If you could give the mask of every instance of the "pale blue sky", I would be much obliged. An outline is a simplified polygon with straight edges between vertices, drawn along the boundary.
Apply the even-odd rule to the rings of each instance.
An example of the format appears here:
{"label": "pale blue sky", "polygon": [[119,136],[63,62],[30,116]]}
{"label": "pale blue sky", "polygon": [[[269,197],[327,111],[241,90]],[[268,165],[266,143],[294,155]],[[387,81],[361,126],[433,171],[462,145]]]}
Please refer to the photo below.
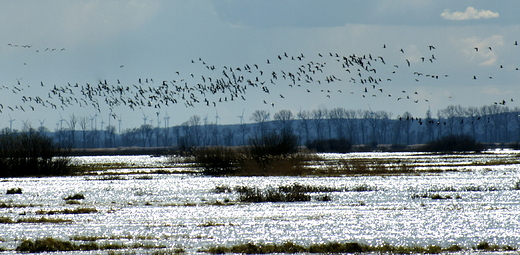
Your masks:
{"label": "pale blue sky", "polygon": [[[513,45],[520,37],[520,18],[514,11],[520,9],[519,1],[373,0],[369,1],[245,1],[237,0],[215,1],[181,1],[169,0],[125,1],[120,0],[76,1],[59,0],[41,1],[0,1],[0,87],[0,102],[4,107],[0,116],[0,128],[9,127],[9,118],[16,119],[12,127],[21,128],[23,120],[37,128],[42,120],[53,131],[60,118],[69,119],[70,115],[91,116],[97,113],[108,123],[109,108],[103,104],[101,114],[91,107],[68,106],[54,110],[34,103],[21,101],[23,96],[38,97],[56,103],[57,97],[47,98],[52,86],[64,87],[68,84],[97,84],[101,79],[111,84],[138,85],[138,79],[152,78],[154,82],[142,86],[157,86],[164,80],[168,81],[185,79],[191,87],[202,82],[201,77],[222,78],[222,67],[241,67],[256,64],[267,73],[284,71],[296,73],[300,65],[312,62],[326,62],[325,72],[314,78],[324,81],[326,75],[334,75],[342,80],[331,83],[304,83],[290,87],[288,82],[280,79],[269,86],[270,94],[264,93],[260,87],[247,89],[246,98],[209,107],[202,103],[188,108],[181,103],[158,109],[146,107],[133,110],[125,106],[115,107],[112,112],[121,118],[123,127],[137,127],[143,123],[143,115],[155,120],[153,125],[157,125],[157,111],[162,122],[166,113],[171,117],[170,125],[179,125],[195,113],[213,123],[217,111],[220,118],[219,123],[231,124],[240,122],[238,117],[244,110],[246,122],[255,109],[269,110],[272,114],[284,108],[294,111],[341,107],[349,109],[366,109],[391,111],[394,118],[408,110],[416,117],[423,117],[429,107],[434,114],[449,105],[481,106],[504,100],[510,108],[519,106],[520,92],[518,88],[520,45]],[[336,53],[340,56],[383,56],[387,65],[372,62],[377,71],[373,76],[384,80],[374,90],[371,85],[349,82],[351,78],[358,79],[357,72],[347,73],[329,53]],[[285,53],[291,56],[305,55],[303,61],[278,60],[277,56]],[[199,58],[217,69],[212,72],[203,66]],[[426,77],[427,74],[438,75],[439,79]],[[218,95],[209,98],[217,102]],[[25,111],[19,110],[15,106],[23,106]],[[73,97],[81,98],[76,90]],[[433,53],[434,63],[428,61]],[[418,77],[414,72],[425,74]]]}

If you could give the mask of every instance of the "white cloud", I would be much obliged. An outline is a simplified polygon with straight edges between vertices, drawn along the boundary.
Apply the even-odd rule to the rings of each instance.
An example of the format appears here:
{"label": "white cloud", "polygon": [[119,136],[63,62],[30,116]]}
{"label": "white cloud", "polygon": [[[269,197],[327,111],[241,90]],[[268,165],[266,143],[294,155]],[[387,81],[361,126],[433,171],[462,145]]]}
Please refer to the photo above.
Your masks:
{"label": "white cloud", "polygon": [[467,8],[465,12],[450,12],[450,10],[446,9],[440,16],[445,19],[448,20],[463,20],[482,19],[497,18],[499,17],[499,13],[490,11],[491,10],[478,10],[470,6]]}
{"label": "white cloud", "polygon": [[[462,40],[463,44],[463,51],[469,59],[470,62],[476,62],[482,66],[491,66],[497,64],[498,57],[497,50],[501,48],[504,44],[504,40],[503,36],[499,35],[494,35],[489,37],[481,39],[482,38],[474,37],[466,38]],[[487,48],[491,46],[491,49]]]}

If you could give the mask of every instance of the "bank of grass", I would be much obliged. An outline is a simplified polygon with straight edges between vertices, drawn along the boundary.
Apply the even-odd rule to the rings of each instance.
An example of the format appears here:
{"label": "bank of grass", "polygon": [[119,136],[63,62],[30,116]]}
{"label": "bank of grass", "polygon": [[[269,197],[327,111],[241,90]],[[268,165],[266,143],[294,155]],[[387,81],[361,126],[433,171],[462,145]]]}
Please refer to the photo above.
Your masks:
{"label": "bank of grass", "polygon": [[31,205],[15,204],[8,204],[4,202],[0,202],[0,208],[21,208],[34,207],[38,205],[29,204]]}
{"label": "bank of grass", "polygon": [[102,240],[119,240],[123,239],[132,240],[156,240],[161,238],[159,238],[154,236],[136,235],[138,236],[130,235],[112,235],[110,236],[76,236],[70,237],[71,242],[72,241],[88,241],[90,242]]}
{"label": "bank of grass", "polygon": [[67,219],[51,218],[44,218],[46,217],[36,218],[31,217],[25,218],[21,218],[17,220],[16,221],[8,217],[0,217],[0,223],[5,224],[24,223],[72,223],[72,220]]}
{"label": "bank of grass", "polygon": [[334,175],[338,176],[351,175],[381,175],[404,174],[413,174],[418,172],[415,167],[397,160],[393,160],[382,158],[348,158],[350,159],[326,160],[321,161],[323,165],[315,171],[315,175]]}
{"label": "bank of grass", "polygon": [[73,195],[70,195],[64,198],[64,200],[80,200],[85,199],[85,196],[84,195],[80,193],[77,193]]}
{"label": "bank of grass", "polygon": [[46,215],[63,214],[83,214],[96,213],[99,211],[95,208],[91,208],[81,207],[79,208],[72,209],[54,210],[48,210],[50,211],[43,210],[39,210],[34,213],[39,214],[41,215],[44,214]]}
{"label": "bank of grass", "polygon": [[148,249],[163,248],[167,248],[164,246],[150,245],[138,243],[132,244],[131,245],[120,243],[102,243],[90,242],[78,244],[74,242],[62,240],[50,237],[49,237],[32,240],[24,240],[17,246],[16,251],[34,253],[44,252],[61,251],[82,251],[103,250],[124,249],[131,248],[135,249],[140,248]]}
{"label": "bank of grass", "polygon": [[213,254],[235,253],[248,254],[261,254],[284,253],[317,253],[321,254],[344,253],[353,253],[404,254],[435,254],[476,250],[481,251],[515,251],[519,249],[505,245],[505,246],[490,244],[487,242],[482,242],[474,247],[466,248],[456,244],[446,247],[436,245],[422,246],[397,246],[386,244],[378,246],[374,246],[355,242],[336,242],[313,244],[306,246],[301,245],[290,242],[286,242],[281,244],[264,244],[260,243],[256,244],[251,243],[241,244],[230,246],[215,246],[199,250],[201,252],[205,252]]}

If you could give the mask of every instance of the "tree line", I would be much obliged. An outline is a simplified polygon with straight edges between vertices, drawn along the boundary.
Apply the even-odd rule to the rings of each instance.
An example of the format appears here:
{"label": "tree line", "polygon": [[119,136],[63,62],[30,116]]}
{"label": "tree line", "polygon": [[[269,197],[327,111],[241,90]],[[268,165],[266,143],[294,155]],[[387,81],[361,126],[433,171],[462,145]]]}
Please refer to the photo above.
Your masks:
{"label": "tree line", "polygon": [[263,137],[270,133],[291,132],[298,137],[300,145],[305,145],[317,140],[326,140],[335,139],[348,141],[352,144],[387,144],[400,145],[421,144],[450,135],[467,135],[482,143],[508,143],[520,141],[520,107],[510,108],[508,106],[495,104],[478,107],[465,107],[458,105],[452,105],[440,110],[434,115],[428,110],[423,117],[413,116],[409,111],[396,115],[388,111],[353,110],[338,107],[332,109],[320,108],[311,110],[294,112],[290,110],[281,110],[272,114],[266,110],[255,110],[247,122],[242,120],[240,124],[220,125],[194,115],[180,125],[168,127],[162,127],[144,124],[139,127],[118,130],[113,124],[97,130],[89,118],[71,115],[64,125],[56,125],[54,132],[41,125],[37,131],[52,137],[58,144],[71,148],[106,148],[135,146],[140,147],[166,147],[175,146],[180,147],[207,146],[234,146],[247,145],[254,137]]}

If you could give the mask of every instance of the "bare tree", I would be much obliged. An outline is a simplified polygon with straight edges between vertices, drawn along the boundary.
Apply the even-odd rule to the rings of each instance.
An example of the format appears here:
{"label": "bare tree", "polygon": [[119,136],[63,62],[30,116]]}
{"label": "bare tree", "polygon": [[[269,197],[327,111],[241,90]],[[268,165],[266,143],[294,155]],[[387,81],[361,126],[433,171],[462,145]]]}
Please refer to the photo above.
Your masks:
{"label": "bare tree", "polygon": [[294,114],[289,110],[281,110],[273,115],[274,119],[274,120],[278,122],[279,127],[281,128],[282,132],[292,132],[292,123],[294,119]]}
{"label": "bare tree", "polygon": [[115,147],[115,134],[116,130],[115,126],[111,125],[109,125],[106,127],[106,131],[108,139],[106,139],[106,146],[107,148],[111,148]]}
{"label": "bare tree", "polygon": [[88,146],[86,145],[87,139],[87,132],[89,125],[88,125],[90,118],[84,116],[79,118],[79,123],[82,133],[83,144],[83,148],[85,148]]}
{"label": "bare tree", "polygon": [[270,115],[268,111],[264,110],[257,110],[255,111],[254,111],[250,119],[254,122],[258,124],[257,135],[259,135],[263,137],[267,134],[268,128],[268,120],[270,119]]}
{"label": "bare tree", "polygon": [[70,137],[71,144],[75,144],[75,131],[76,125],[78,121],[78,119],[73,113],[71,116],[70,114],[69,121],[67,123],[69,127]]}
{"label": "bare tree", "polygon": [[297,114],[297,116],[301,121],[300,127],[303,132],[305,132],[305,139],[306,137],[305,143],[309,143],[310,122],[310,116],[311,114],[307,111],[303,111],[299,110],[301,111]]}
{"label": "bare tree", "polygon": [[232,129],[228,128],[224,128],[223,133],[223,141],[225,146],[232,146],[234,142],[234,139],[235,133]]}
{"label": "bare tree", "polygon": [[329,118],[329,120],[334,127],[335,132],[338,139],[344,139],[345,137],[345,124],[346,110],[343,108],[338,108],[340,107],[332,109],[328,112]]}
{"label": "bare tree", "polygon": [[401,116],[403,125],[403,131],[406,138],[406,144],[410,144],[411,130],[413,119],[413,117],[411,113],[407,111]]}
{"label": "bare tree", "polygon": [[347,135],[348,139],[351,143],[355,143],[356,141],[356,134],[359,132],[356,132],[356,126],[357,126],[356,122],[357,112],[354,110],[346,110],[345,113],[346,123]]}
{"label": "bare tree", "polygon": [[319,108],[321,109],[316,109],[312,111],[313,123],[316,132],[316,136],[318,140],[323,140],[323,129],[324,121],[326,117],[327,113],[327,110],[323,108]]}
{"label": "bare tree", "polygon": [[246,145],[246,139],[247,135],[249,132],[249,128],[247,124],[243,122],[242,122],[239,127],[240,134],[241,140],[242,145]]}
{"label": "bare tree", "polygon": [[196,115],[192,115],[187,122],[187,132],[188,136],[187,137],[189,141],[190,146],[199,146],[201,137],[200,136],[200,128],[201,120],[200,116]]}
{"label": "bare tree", "polygon": [[475,139],[477,139],[477,132],[481,122],[477,120],[479,120],[482,118],[481,117],[479,109],[476,107],[468,107],[466,110],[466,115],[468,119],[468,123],[472,137]]}

